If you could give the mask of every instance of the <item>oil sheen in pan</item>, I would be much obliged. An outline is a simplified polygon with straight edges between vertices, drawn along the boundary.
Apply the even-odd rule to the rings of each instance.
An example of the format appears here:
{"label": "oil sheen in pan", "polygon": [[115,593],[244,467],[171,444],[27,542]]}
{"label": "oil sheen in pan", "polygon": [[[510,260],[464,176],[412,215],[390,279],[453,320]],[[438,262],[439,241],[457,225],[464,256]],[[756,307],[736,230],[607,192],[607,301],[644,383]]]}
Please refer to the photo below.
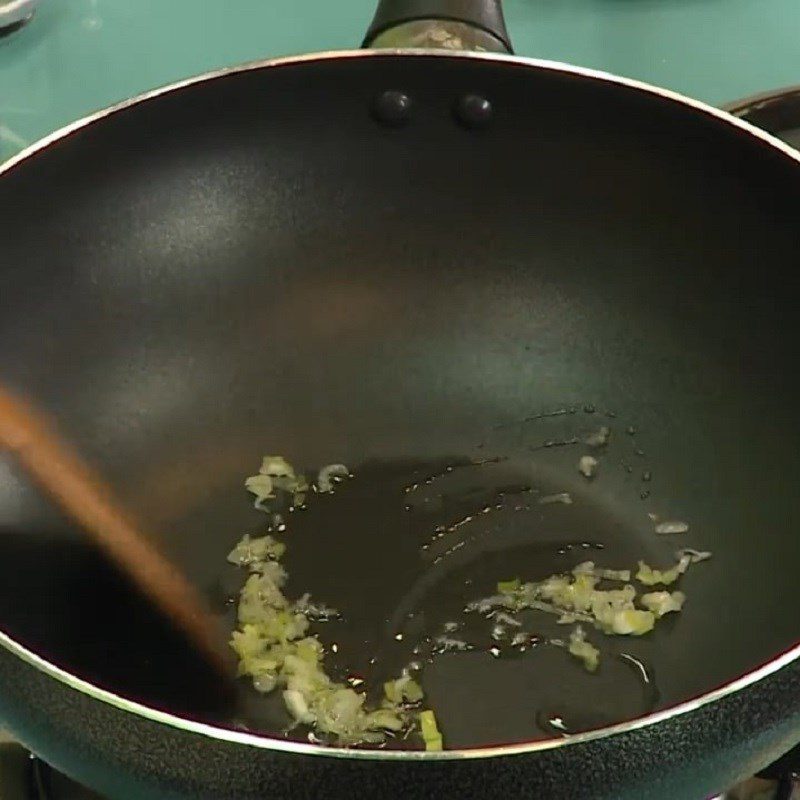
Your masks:
{"label": "oil sheen in pan", "polygon": [[[494,593],[497,580],[518,577],[532,581],[592,558],[608,567],[632,567],[648,548],[641,536],[630,530],[578,480],[570,488],[571,504],[538,502],[565,489],[535,467],[534,456],[522,460],[449,458],[421,461],[367,462],[354,469],[355,477],[332,494],[315,495],[305,510],[289,515],[284,563],[290,575],[286,593],[293,598],[311,590],[315,598],[340,610],[343,619],[314,626],[326,648],[326,670],[337,680],[355,679],[379,694],[383,681],[395,676],[410,662],[420,662],[427,704],[435,710],[449,748],[521,741],[589,729],[640,716],[657,706],[653,644],[590,633],[601,650],[602,669],[591,675],[567,651],[548,642],[568,637],[569,628],[538,612],[519,616],[531,638],[524,648],[492,638],[492,622],[476,614],[464,615],[467,602]],[[286,731],[289,721],[276,694],[262,697],[242,682],[243,722],[252,729],[276,733]],[[440,638],[454,623],[459,625],[450,638],[468,644],[467,652],[443,652]],[[297,728],[288,735],[304,739],[308,732]]]}

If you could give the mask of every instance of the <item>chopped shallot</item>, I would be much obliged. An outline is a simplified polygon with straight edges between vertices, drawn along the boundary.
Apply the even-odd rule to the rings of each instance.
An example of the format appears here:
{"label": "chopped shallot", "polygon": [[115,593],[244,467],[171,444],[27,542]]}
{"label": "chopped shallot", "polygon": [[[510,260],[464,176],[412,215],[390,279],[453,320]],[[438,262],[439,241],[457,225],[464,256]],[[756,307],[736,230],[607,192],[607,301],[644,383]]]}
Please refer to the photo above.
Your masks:
{"label": "chopped shallot", "polygon": [[656,523],[655,528],[655,532],[662,535],[673,534],[682,534],[688,532],[689,526],[686,522],[674,520]]}
{"label": "chopped shallot", "polygon": [[686,597],[684,593],[678,591],[670,593],[665,591],[660,591],[642,595],[640,599],[641,604],[658,618],[662,617],[666,614],[672,612],[677,612],[681,610],[685,601]]}
{"label": "chopped shallot", "polygon": [[606,426],[601,426],[599,430],[587,436],[584,441],[588,446],[597,448],[605,446],[609,441],[611,432],[610,428]]}
{"label": "chopped shallot", "polygon": [[227,560],[237,566],[250,567],[252,571],[258,570],[260,563],[269,560],[279,560],[285,552],[285,545],[269,535],[253,539],[246,534],[228,554]]}
{"label": "chopped shallot", "polygon": [[584,665],[588,671],[592,672],[596,671],[599,663],[599,650],[586,640],[585,633],[581,626],[577,626],[571,633],[568,646],[568,651],[574,656],[583,661]]}
{"label": "chopped shallot", "polygon": [[587,561],[577,565],[573,570],[573,575],[584,574],[588,574],[603,579],[612,581],[629,582],[631,578],[631,570],[618,570],[596,567],[593,561]]}
{"label": "chopped shallot", "polygon": [[322,468],[318,473],[317,484],[319,491],[325,493],[332,492],[334,487],[335,483],[351,476],[349,469],[343,464],[332,464]]}
{"label": "chopped shallot", "polygon": [[263,501],[275,498],[272,479],[268,476],[259,474],[254,476],[248,477],[245,481],[245,488],[255,496],[254,506],[260,510],[267,510]]}
{"label": "chopped shallot", "polygon": [[675,582],[685,573],[692,562],[690,556],[684,554],[679,559],[677,564],[668,570],[661,570],[652,568],[643,561],[639,561],[639,568],[635,576],[637,580],[645,585],[651,586],[657,584],[668,585]]}
{"label": "chopped shallot", "polygon": [[688,556],[692,564],[700,563],[713,557],[711,551],[700,551],[689,548],[685,548],[676,552],[676,558],[680,560],[684,558],[684,556]]}
{"label": "chopped shallot", "polygon": [[427,751],[441,751],[443,747],[442,736],[433,710],[426,710],[420,713],[420,723],[422,735]]}
{"label": "chopped shallot", "polygon": [[584,455],[579,459],[578,466],[578,471],[587,478],[591,478],[595,476],[599,462],[594,456]]}
{"label": "chopped shallot", "polygon": [[572,505],[573,501],[571,495],[567,492],[563,492],[555,494],[546,495],[539,498],[537,502],[541,505],[558,504]]}
{"label": "chopped shallot", "polygon": [[[312,726],[315,740],[322,734],[333,743],[345,746],[384,742],[386,731],[411,730],[419,721],[404,704],[422,700],[422,689],[405,673],[396,681],[387,683],[396,702],[392,702],[389,689],[382,707],[371,712],[365,708],[366,696],[343,684],[334,682],[323,669],[323,645],[316,637],[307,635],[311,622],[329,619],[338,615],[335,609],[313,602],[308,594],[293,602],[282,593],[288,577],[280,561],[286,546],[269,535],[253,539],[246,534],[228,555],[228,561],[252,571],[240,592],[238,608],[238,629],[233,632],[230,643],[239,658],[239,675],[249,675],[256,690],[265,694],[281,687],[284,704],[294,723]],[[247,479],[245,486],[256,498],[256,507],[269,512],[267,501],[275,499],[275,489],[292,493],[294,505],[300,505],[308,486],[303,476],[296,474],[292,465],[280,456],[265,456],[258,474]],[[323,487],[335,477],[349,474],[344,465],[332,465],[319,473]]]}

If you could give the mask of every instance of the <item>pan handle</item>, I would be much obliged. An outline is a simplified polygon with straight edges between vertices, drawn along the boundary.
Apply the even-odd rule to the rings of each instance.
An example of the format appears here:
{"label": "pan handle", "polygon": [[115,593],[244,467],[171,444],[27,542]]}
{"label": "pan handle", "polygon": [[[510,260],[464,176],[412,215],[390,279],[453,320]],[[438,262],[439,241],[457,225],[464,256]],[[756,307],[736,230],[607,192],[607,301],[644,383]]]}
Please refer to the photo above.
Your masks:
{"label": "pan handle", "polygon": [[374,48],[416,47],[461,50],[473,50],[506,53],[513,53],[503,14],[501,0],[380,0],[376,13],[364,39],[363,46]]}

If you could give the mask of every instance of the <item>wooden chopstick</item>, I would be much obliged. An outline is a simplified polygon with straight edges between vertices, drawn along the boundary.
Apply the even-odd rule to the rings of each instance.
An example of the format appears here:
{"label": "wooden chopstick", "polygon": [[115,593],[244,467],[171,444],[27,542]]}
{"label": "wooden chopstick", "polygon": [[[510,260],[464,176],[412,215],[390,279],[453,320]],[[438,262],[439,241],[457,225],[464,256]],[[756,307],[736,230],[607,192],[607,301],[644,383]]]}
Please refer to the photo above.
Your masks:
{"label": "wooden chopstick", "polygon": [[109,488],[89,467],[71,445],[62,439],[47,416],[31,404],[0,386],[0,446],[11,450],[28,476],[52,498],[67,516],[77,523],[174,623],[207,661],[228,679],[232,678],[231,658],[218,622],[210,613],[197,591],[181,572],[166,558],[115,501]]}

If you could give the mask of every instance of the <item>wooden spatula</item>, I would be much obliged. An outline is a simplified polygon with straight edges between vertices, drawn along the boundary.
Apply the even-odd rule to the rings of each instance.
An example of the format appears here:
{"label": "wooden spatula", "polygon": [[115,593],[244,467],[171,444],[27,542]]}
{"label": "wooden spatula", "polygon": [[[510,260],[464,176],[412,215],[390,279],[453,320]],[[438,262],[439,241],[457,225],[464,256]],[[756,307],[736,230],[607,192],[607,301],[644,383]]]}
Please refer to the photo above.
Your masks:
{"label": "wooden spatula", "polygon": [[11,450],[25,471],[58,505],[68,517],[78,524],[173,622],[186,636],[200,654],[227,680],[232,679],[231,659],[218,622],[210,613],[198,593],[185,577],[157,548],[115,501],[110,490],[89,467],[70,444],[61,439],[54,425],[39,409],[0,386],[0,446]]}

